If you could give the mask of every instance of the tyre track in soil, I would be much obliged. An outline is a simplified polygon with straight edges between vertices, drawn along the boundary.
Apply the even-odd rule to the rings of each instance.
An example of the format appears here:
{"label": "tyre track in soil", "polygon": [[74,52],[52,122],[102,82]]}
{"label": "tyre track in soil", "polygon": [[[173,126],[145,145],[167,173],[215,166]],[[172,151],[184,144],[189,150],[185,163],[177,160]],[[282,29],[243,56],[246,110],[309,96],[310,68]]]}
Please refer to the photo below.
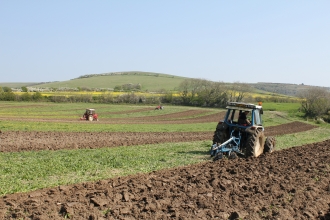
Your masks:
{"label": "tyre track in soil", "polygon": [[248,219],[252,220],[265,219],[330,219],[330,140],[322,142],[278,151],[268,154],[264,154],[257,158],[253,158],[230,160],[221,160],[214,162],[206,162],[198,164],[148,173],[72,185],[37,190],[32,192],[7,195],[0,199],[0,219],[12,219],[27,218],[32,220],[49,219],[62,219],[66,216],[75,219],[217,219]]}
{"label": "tyre track in soil", "polygon": [[[129,146],[149,144],[184,142],[208,140],[212,141],[213,132],[40,132],[34,131],[30,132],[20,131],[8,131],[0,133],[0,152],[11,152],[47,150],[78,149],[92,149],[106,147],[110,147]],[[265,134],[267,136],[274,136],[300,132],[310,130],[316,127],[312,125],[296,121],[289,123],[271,127],[267,127]]]}

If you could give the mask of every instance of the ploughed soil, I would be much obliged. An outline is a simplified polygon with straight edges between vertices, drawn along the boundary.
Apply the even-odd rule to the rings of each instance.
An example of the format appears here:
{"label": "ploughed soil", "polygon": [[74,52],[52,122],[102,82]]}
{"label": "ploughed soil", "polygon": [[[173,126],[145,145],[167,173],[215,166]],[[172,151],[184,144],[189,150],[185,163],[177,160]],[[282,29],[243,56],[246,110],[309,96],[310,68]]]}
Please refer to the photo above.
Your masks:
{"label": "ploughed soil", "polygon": [[[109,147],[128,146],[174,142],[185,142],[205,140],[212,140],[213,132],[43,132],[35,131],[31,132],[19,131],[4,131],[0,133],[0,152],[12,152],[38,150],[50,150],[71,149],[96,148]],[[277,126],[267,127],[265,130],[265,136],[274,136],[305,131],[315,128],[315,126],[297,121]]]}
{"label": "ploughed soil", "polygon": [[233,160],[226,159],[154,172],[147,174],[142,174],[87,183],[44,189],[26,193],[19,193],[7,195],[0,199],[0,219],[88,219],[92,220],[97,219],[254,219],[330,219],[330,140],[322,142],[278,151],[268,154],[264,154],[257,158],[241,158]]}
{"label": "ploughed soil", "polygon": [[[115,178],[104,180],[37,190],[32,192],[9,194],[0,198],[0,219],[30,219],[34,220],[53,219],[86,219],[90,220],[105,219],[247,219],[330,219],[330,140],[322,142],[278,151],[268,154],[264,154],[257,158],[240,158],[233,160],[226,159],[148,173]],[[54,150],[129,146],[170,142],[186,142],[202,140],[212,140],[213,132],[79,132],[42,132],[2,131],[0,135],[0,152],[12,152],[36,150]],[[219,120],[220,114],[193,117],[201,112],[188,111],[182,115],[178,114],[169,116],[148,118],[148,123],[180,123],[193,123]],[[265,136],[274,136],[310,130],[316,127],[299,121],[266,128]],[[117,119],[116,123],[145,123],[145,118],[134,118],[129,121],[122,119]],[[103,120],[95,123],[115,123],[112,121]],[[14,118],[11,120],[31,120]],[[192,115],[191,119],[183,118]],[[84,121],[80,123],[94,123]],[[62,121],[60,118],[53,121]]]}

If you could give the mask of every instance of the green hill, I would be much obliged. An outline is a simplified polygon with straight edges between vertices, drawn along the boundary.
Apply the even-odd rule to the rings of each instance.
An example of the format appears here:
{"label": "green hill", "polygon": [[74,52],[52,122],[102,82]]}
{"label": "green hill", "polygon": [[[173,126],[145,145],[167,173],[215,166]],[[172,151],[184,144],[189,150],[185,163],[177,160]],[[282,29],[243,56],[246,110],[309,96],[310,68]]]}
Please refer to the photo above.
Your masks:
{"label": "green hill", "polygon": [[113,89],[117,86],[121,86],[127,84],[140,84],[142,92],[143,91],[176,90],[181,82],[188,78],[171,75],[157,73],[143,72],[122,72],[99,74],[93,74],[81,76],[77,78],[66,81],[46,83],[36,85],[33,87],[46,88],[78,88],[76,87],[85,88],[96,88]]}
{"label": "green hill", "polygon": [[[139,85],[141,91],[157,92],[158,91],[176,91],[182,81],[190,78],[159,73],[135,71],[131,71],[127,72],[114,72],[99,74],[93,74],[83,75],[73,79],[65,81],[46,82],[26,83],[19,82],[15,83],[0,83],[0,87],[20,88],[24,86],[27,87],[43,88],[72,89],[76,89],[79,87],[83,89],[102,89],[113,90],[116,86],[131,85]],[[297,96],[302,91],[310,88],[311,86],[301,84],[275,83],[257,82],[259,83],[249,83],[255,93],[265,93],[280,94],[290,96]],[[326,89],[330,91],[330,87]]]}

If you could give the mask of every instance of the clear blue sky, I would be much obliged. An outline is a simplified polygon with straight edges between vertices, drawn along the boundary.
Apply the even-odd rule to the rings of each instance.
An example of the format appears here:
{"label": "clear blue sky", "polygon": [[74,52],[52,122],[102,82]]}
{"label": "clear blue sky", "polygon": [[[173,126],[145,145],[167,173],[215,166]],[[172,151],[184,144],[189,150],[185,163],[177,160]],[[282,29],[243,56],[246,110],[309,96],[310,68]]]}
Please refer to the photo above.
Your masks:
{"label": "clear blue sky", "polygon": [[63,81],[75,78],[81,75],[123,71],[147,71],[216,81],[253,83],[260,82],[294,83],[330,87],[330,0],[258,0],[238,0],[234,1],[208,0],[106,0],[89,1],[59,0],[54,1],[32,0],[0,0],[0,82],[36,82]]}

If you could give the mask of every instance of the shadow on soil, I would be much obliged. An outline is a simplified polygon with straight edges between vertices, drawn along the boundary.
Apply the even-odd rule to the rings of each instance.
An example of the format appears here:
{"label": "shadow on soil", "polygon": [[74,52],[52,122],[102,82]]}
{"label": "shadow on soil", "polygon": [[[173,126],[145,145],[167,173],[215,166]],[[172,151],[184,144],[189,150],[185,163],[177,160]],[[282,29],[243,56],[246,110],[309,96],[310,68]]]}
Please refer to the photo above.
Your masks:
{"label": "shadow on soil", "polygon": [[[328,211],[324,216],[321,216],[317,219],[324,220],[330,220],[330,208]],[[330,207],[330,202],[329,205]]]}

